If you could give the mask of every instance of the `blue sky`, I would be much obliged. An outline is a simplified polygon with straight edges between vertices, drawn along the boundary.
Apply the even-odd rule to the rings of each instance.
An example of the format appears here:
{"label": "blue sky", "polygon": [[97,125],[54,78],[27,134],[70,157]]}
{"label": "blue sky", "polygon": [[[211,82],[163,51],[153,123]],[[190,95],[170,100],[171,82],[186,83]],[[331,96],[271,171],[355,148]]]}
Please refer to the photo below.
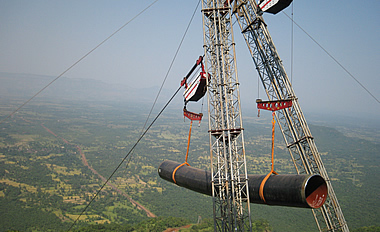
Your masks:
{"label": "blue sky", "polygon": [[[56,77],[147,6],[154,1],[94,0],[0,0],[0,72],[23,73],[46,75]],[[137,88],[160,86],[165,76],[198,0],[177,1],[173,0],[160,0],[150,8],[63,76],[70,78],[87,78],[99,80],[109,83],[118,83]],[[380,100],[379,64],[380,60],[379,44],[380,1],[374,0],[352,1],[299,1],[295,0],[293,5],[295,21],[300,25]],[[380,105],[366,92],[322,50],[298,28],[294,25],[294,39],[293,86],[302,108],[306,112],[313,113],[350,115],[359,119],[370,118],[380,118]],[[182,78],[194,63],[198,56],[203,53],[202,24],[200,8],[199,7],[165,85],[167,91],[174,91]],[[252,103],[257,97],[257,73],[236,23],[235,30],[238,69],[243,107],[256,108]],[[264,17],[289,77],[291,74],[290,63],[291,51],[291,21],[282,13],[275,15],[264,14]],[[265,99],[264,92],[260,85],[260,97]],[[284,12],[291,15],[291,6]]]}

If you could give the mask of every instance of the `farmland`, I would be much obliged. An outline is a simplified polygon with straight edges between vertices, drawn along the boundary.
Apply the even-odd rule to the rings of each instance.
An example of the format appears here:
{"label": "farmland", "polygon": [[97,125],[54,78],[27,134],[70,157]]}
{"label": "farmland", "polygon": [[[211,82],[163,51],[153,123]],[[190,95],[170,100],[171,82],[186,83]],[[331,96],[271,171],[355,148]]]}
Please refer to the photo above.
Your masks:
{"label": "farmland", "polygon": [[[149,106],[137,106],[126,104],[84,102],[45,101],[39,100],[28,105],[0,126],[0,199],[2,220],[0,230],[12,229],[23,230],[66,230],[80,214],[104,182],[108,178],[138,139],[146,119]],[[168,183],[160,179],[157,174],[157,168],[162,161],[168,159],[180,162],[184,161],[189,125],[188,121],[184,122],[181,109],[169,108],[149,131],[144,138],[123,164],[103,190],[78,220],[77,227],[89,224],[115,223],[120,224],[135,224],[149,219],[147,212],[141,209],[140,204],[155,215],[163,217],[180,217],[194,223],[200,218],[212,218],[212,199]],[[349,136],[334,128],[312,124],[310,127],[350,228],[357,228],[363,226],[378,225],[379,192],[379,167],[380,141],[365,137],[365,131],[360,131],[360,138],[354,137],[352,131]],[[247,116],[244,120],[246,152],[249,173],[266,174],[270,169],[270,144],[271,128],[270,119],[264,115],[259,118]],[[269,221],[274,231],[291,231],[296,228],[306,231],[316,231],[316,226],[310,210],[256,205],[251,205],[253,220],[264,219]],[[209,165],[207,119],[198,126],[194,126],[190,149],[189,162],[192,166],[208,169]],[[294,173],[294,169],[279,131],[277,133],[275,143],[275,168],[278,173]],[[1,106],[1,113],[4,118],[18,102],[2,101]],[[20,219],[14,220],[17,214]]]}

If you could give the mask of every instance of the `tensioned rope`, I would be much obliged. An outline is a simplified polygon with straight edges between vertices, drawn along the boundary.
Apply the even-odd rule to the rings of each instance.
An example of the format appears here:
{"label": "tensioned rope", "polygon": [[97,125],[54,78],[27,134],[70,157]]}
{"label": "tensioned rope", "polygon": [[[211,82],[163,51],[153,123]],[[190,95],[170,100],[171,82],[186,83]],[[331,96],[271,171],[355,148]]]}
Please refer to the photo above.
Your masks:
{"label": "tensioned rope", "polygon": [[91,50],[74,63],[70,66],[54,79],[44,87],[25,102],[10,114],[5,118],[0,121],[0,124],[7,120],[9,118],[22,108],[37,96],[43,91],[56,81],[75,66],[79,63],[98,48],[102,45],[117,33],[120,31],[149,8],[159,0],[155,0],[154,2],[149,5],[135,16],[110,35]]}
{"label": "tensioned rope", "polygon": [[199,0],[197,5],[188,24],[183,36],[178,47],[172,60],[168,70],[162,83],[155,99],[150,111],[143,127],[144,129],[146,125],[154,108],[157,101],[165,83],[173,65],[176,58],[178,54],[187,33],[192,22],[194,18],[196,12],[198,8],[201,1]]}
{"label": "tensioned rope", "polygon": [[[96,198],[103,189],[114,175],[121,166],[134,150],[138,144],[153,125],[161,115],[163,112],[178,93],[182,86],[179,86],[179,87],[168,101],[157,115],[145,130],[144,132],[144,129],[155,105],[160,94],[164,84],[167,78],[169,73],[181,47],[188,30],[196,12],[199,6],[200,0],[199,1],[196,7],[189,23],[187,27],[177,50],[172,61],[168,71],[164,79],[160,89],[157,95],[150,112],[146,121],[143,128],[143,131],[138,139],[127,154],[126,155],[114,170],[108,178],[99,189],[95,194],[90,201],[82,211],[67,231],[70,231],[72,228],[87,209]],[[131,161],[131,157],[126,165],[128,166],[130,161]]]}
{"label": "tensioned rope", "polygon": [[380,104],[380,101],[364,86],[358,79],[354,77],[354,75],[349,72],[337,59],[333,56],[320,44],[307,32],[297,23],[287,14],[283,11],[284,14],[300,29],[316,44],[334,61],[353,79],[365,90],[368,94]]}
{"label": "tensioned rope", "polygon": [[293,69],[294,53],[294,26],[293,22],[294,16],[294,1],[292,1],[291,6],[291,19],[292,23],[291,24],[291,70],[290,74],[291,78],[291,84],[293,84]]}
{"label": "tensioned rope", "polygon": [[[148,122],[153,110],[162,91],[164,85],[167,79],[175,60],[178,54],[181,47],[186,36],[190,26],[193,20],[197,10],[201,1],[199,0],[197,5],[193,13],[189,22],[182,38],[177,49],[166,74],[161,85],[159,90],[156,96],[151,108],[146,120],[142,128],[140,135],[143,133],[146,126]],[[124,171],[127,169],[133,157],[133,150],[132,153],[131,152],[130,157],[127,162]],[[117,187],[119,186],[121,182],[120,182]],[[203,102],[202,105],[203,107]]]}
{"label": "tensioned rope", "polygon": [[[178,47],[172,60],[168,70],[166,74],[158,92],[156,96],[152,106],[145,122],[142,129],[141,133],[143,132],[148,122],[153,110],[162,91],[164,85],[166,81],[171,69],[178,54],[186,35],[191,24],[194,18],[196,12],[199,6],[200,2],[200,0],[199,0],[197,5],[194,11],[190,20],[183,36]],[[132,158],[132,156],[131,156],[126,165],[127,168]]]}

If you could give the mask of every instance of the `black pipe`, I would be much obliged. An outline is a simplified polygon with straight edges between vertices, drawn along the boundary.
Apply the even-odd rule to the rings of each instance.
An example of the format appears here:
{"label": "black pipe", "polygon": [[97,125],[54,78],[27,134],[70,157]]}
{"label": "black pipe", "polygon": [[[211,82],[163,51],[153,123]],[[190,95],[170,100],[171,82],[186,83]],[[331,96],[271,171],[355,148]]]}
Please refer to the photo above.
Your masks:
{"label": "black pipe", "polygon": [[[273,175],[268,178],[263,189],[263,194],[265,201],[260,198],[259,191],[260,185],[265,176],[266,175],[248,175],[249,198],[251,203],[266,204],[271,205],[297,207],[306,208],[318,208],[323,205],[327,197],[327,186],[325,180],[319,175]],[[181,164],[173,161],[163,161],[158,169],[159,176],[164,179],[170,182],[175,183],[180,186],[207,195],[212,196],[211,172],[189,166],[185,165],[179,168],[175,173],[174,182],[173,177],[173,171]]]}

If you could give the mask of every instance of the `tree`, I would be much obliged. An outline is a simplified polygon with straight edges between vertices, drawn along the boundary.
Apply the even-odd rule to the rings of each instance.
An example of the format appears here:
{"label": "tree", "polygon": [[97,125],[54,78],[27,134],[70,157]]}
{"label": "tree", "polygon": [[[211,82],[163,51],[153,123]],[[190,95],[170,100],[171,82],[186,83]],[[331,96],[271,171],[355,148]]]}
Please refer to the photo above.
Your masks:
{"label": "tree", "polygon": [[264,219],[259,219],[255,221],[254,221],[252,225],[252,231],[259,232],[268,232],[272,231],[272,230],[271,226],[270,226],[268,221]]}
{"label": "tree", "polygon": [[368,226],[370,227],[364,226],[366,227],[363,227],[353,230],[353,232],[380,232],[380,226]]}

